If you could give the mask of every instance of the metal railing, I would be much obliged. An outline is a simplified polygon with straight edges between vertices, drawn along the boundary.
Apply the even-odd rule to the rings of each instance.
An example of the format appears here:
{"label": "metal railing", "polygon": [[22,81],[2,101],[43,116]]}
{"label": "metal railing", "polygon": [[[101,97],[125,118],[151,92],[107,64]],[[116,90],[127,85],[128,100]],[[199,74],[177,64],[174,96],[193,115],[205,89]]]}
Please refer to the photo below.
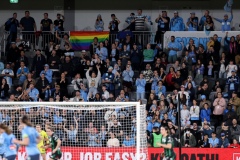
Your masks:
{"label": "metal railing", "polygon": [[[17,34],[17,38],[16,43],[18,44],[22,43],[25,47],[32,51],[36,49],[39,49],[44,50],[48,44],[50,40],[52,40],[57,44],[60,42],[55,38],[55,33],[51,32],[42,32],[38,31],[34,32],[22,31]],[[141,31],[131,32],[128,31],[124,32],[119,32],[112,34],[110,32],[109,37],[109,42],[112,44],[117,37],[120,40],[124,39],[126,36],[126,34],[130,33],[131,37],[132,37],[133,41],[139,45],[146,46],[147,43],[154,43],[154,41],[155,33],[148,31]],[[3,50],[5,53],[6,49],[6,45],[12,43],[8,40],[8,36],[11,34],[8,32],[4,32],[3,37],[4,41],[3,46]],[[65,32],[61,32],[60,37],[65,33],[67,33],[69,35],[70,35],[70,31],[63,31]]]}
{"label": "metal railing", "polygon": [[[59,42],[56,37],[54,32],[43,32],[39,31],[33,32],[26,31],[22,31],[17,34],[17,36],[16,43],[19,44],[21,44],[20,43],[24,45],[24,47],[29,48],[27,49],[32,50],[39,49],[44,50],[50,41],[51,40],[56,43],[58,44]],[[8,40],[8,36],[11,34],[9,32],[5,32],[3,36],[4,38],[4,51],[6,51],[6,48],[7,44],[12,43]],[[64,37],[63,36],[66,32],[69,36],[70,34],[70,32],[68,31],[64,31],[59,34],[60,37]]]}

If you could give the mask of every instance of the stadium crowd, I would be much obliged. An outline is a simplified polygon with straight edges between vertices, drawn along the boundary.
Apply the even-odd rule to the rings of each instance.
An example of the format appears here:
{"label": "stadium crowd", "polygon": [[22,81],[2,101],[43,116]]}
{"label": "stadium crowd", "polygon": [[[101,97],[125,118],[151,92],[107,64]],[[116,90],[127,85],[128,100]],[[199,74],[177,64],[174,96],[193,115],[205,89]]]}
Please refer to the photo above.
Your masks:
{"label": "stadium crowd", "polygon": [[[99,42],[97,37],[94,38],[89,51],[82,50],[79,57],[73,50],[67,34],[62,34],[64,21],[59,14],[54,24],[55,33],[53,39],[49,39],[45,49],[43,50],[38,49],[34,51],[35,56],[32,58],[25,55],[24,45],[16,42],[18,24],[25,31],[32,31],[36,30],[35,20],[29,15],[29,11],[25,11],[26,16],[18,22],[16,12],[7,22],[10,26],[9,44],[6,54],[6,60],[1,62],[1,101],[26,101],[75,102],[116,102],[139,101],[146,105],[146,136],[150,146],[157,147],[154,141],[159,133],[159,126],[168,126],[176,146],[190,147],[213,148],[239,147],[240,137],[240,100],[239,95],[240,35],[228,37],[228,33],[231,29],[231,19],[226,14],[223,19],[217,19],[210,16],[207,10],[199,22],[193,11],[186,24],[189,31],[208,30],[213,32],[214,28],[213,18],[222,23],[222,30],[226,32],[225,45],[222,49],[217,34],[210,38],[206,49],[201,43],[197,48],[193,39],[189,39],[189,44],[181,48],[179,43],[175,41],[174,34],[171,38],[166,51],[161,47],[162,35],[167,31],[179,31],[186,30],[182,18],[178,16],[178,11],[174,12],[174,18],[170,19],[164,10],[155,21],[158,25],[158,30],[155,38],[156,44],[142,44],[132,38],[128,33],[124,39],[115,39]],[[48,108],[36,107],[17,110],[1,110],[0,121],[6,123],[13,128],[14,134],[19,135],[17,128],[21,115],[29,115],[33,124],[42,124],[43,129],[46,125],[54,125],[56,134],[62,139],[64,145],[97,147],[95,146],[124,147],[135,146],[136,124],[136,117],[134,109],[121,109],[82,111],[59,110]],[[123,30],[137,31],[141,30],[147,17],[142,16],[142,10],[138,10],[138,17],[133,14],[126,19],[130,26]],[[51,31],[53,26],[46,12],[41,23],[41,31]],[[118,26],[120,22],[113,13],[112,20],[109,24],[110,35],[119,31]],[[97,31],[102,31],[101,15],[98,15],[95,26]],[[178,128],[178,115],[181,120],[181,128]],[[183,51],[181,56],[177,56],[179,51]],[[178,137],[180,133],[182,137],[180,143]]]}

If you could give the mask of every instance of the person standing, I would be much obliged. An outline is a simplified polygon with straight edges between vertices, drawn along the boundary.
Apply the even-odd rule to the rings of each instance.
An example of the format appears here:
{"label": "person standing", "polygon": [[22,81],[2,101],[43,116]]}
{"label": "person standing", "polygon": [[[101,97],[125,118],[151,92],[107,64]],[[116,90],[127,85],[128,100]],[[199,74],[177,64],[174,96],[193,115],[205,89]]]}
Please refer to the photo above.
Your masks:
{"label": "person standing", "polygon": [[48,44],[50,39],[52,39],[52,34],[51,32],[53,28],[53,24],[52,20],[48,18],[48,13],[44,13],[44,19],[41,20],[40,25],[41,26],[40,29],[42,31],[43,39],[43,48],[47,48],[44,46]]}
{"label": "person standing", "polygon": [[195,12],[191,12],[190,14],[191,14],[190,18],[188,18],[187,27],[188,27],[188,31],[197,31],[198,29],[198,17],[195,16]]}
{"label": "person standing", "polygon": [[213,18],[214,19],[220,23],[222,24],[221,30],[224,31],[231,31],[231,23],[233,18],[233,14],[231,9],[231,16],[229,19],[228,16],[229,15],[225,14],[223,19]]}
{"label": "person standing", "polygon": [[52,151],[52,155],[50,156],[50,160],[60,160],[62,156],[62,153],[60,148],[61,144],[61,141],[59,137],[54,133],[52,127],[48,127],[46,130],[47,133],[50,138],[49,137],[50,142],[50,144]]}
{"label": "person standing", "polygon": [[165,32],[169,30],[169,27],[170,19],[167,15],[167,11],[162,11],[162,16],[160,13],[159,15],[158,19],[157,17],[155,21],[158,25],[158,29],[156,33],[155,40],[155,41],[157,44],[162,43],[163,43],[163,36]]}
{"label": "person standing", "polygon": [[33,128],[31,122],[30,124],[30,120],[25,114],[21,119],[21,124],[23,125],[22,134],[22,140],[13,139],[13,143],[15,143],[22,146],[26,146],[26,152],[28,156],[28,159],[40,160],[40,152],[37,147],[38,142],[40,141],[40,137],[37,131]]}
{"label": "person standing", "polygon": [[65,20],[65,19],[64,15],[58,13],[57,16],[57,18],[54,22],[54,30],[58,32],[63,32],[64,30],[63,24]]}
{"label": "person standing", "polygon": [[170,63],[174,63],[177,59],[177,51],[179,51],[179,46],[178,42],[175,41],[175,36],[171,36],[171,42],[169,42],[168,47],[169,52],[168,57],[168,62]]}
{"label": "person standing", "polygon": [[38,148],[41,154],[43,160],[46,160],[46,151],[45,144],[49,143],[48,142],[48,137],[47,133],[43,130],[42,129],[40,124],[37,124],[36,127],[36,129],[39,134],[41,138],[41,139],[37,146],[38,146]]}
{"label": "person standing", "polygon": [[158,145],[159,147],[163,147],[164,148],[164,152],[161,156],[163,157],[163,159],[175,160],[176,158],[176,154],[173,149],[174,145],[174,143],[173,138],[169,135],[169,133],[170,135],[169,130],[167,126],[162,126],[160,131],[162,135],[162,139],[160,144],[159,142]]}
{"label": "person standing", "polygon": [[34,43],[34,33],[32,32],[37,31],[37,28],[34,18],[30,16],[30,12],[29,11],[25,11],[25,17],[23,17],[20,21],[20,28],[22,29],[23,33],[23,39],[26,40],[30,40],[31,43]]}
{"label": "person standing", "polygon": [[4,151],[5,150],[4,154],[4,158],[2,157],[3,159],[10,160],[15,160],[17,153],[17,145],[13,143],[13,141],[11,140],[15,139],[15,135],[13,135],[11,130],[4,124],[0,124],[0,130],[1,136],[3,139],[3,143],[5,143],[0,145],[5,147]]}
{"label": "person standing", "polygon": [[8,20],[5,24],[5,28],[6,32],[7,30],[9,31],[9,35],[7,39],[8,43],[7,45],[9,46],[5,47],[8,49],[10,45],[11,42],[16,42],[17,34],[17,29],[19,26],[19,21],[17,19],[17,13],[13,13],[13,17],[8,19]]}
{"label": "person standing", "polygon": [[111,19],[113,19],[109,22],[109,26],[108,27],[110,31],[109,40],[109,41],[112,45],[113,41],[114,39],[115,41],[116,37],[116,36],[119,30],[118,26],[120,23],[119,19],[117,18],[115,14],[111,14]]}
{"label": "person standing", "polygon": [[173,31],[184,31],[185,30],[185,26],[182,18],[180,16],[179,18],[178,11],[174,11],[174,17],[171,19],[170,24],[170,30]]}

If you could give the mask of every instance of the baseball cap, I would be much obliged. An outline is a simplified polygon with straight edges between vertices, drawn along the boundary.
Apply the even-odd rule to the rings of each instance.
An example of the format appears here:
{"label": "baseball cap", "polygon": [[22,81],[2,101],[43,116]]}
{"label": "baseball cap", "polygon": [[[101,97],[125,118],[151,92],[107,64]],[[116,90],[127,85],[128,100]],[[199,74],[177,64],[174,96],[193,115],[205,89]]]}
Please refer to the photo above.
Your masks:
{"label": "baseball cap", "polygon": [[230,71],[233,72],[237,72],[234,70]]}
{"label": "baseball cap", "polygon": [[206,97],[205,95],[201,95],[201,98],[202,100],[207,98]]}
{"label": "baseball cap", "polygon": [[126,36],[130,36],[131,35],[127,33]]}
{"label": "baseball cap", "polygon": [[221,137],[225,136],[225,133],[221,133]]}
{"label": "baseball cap", "polygon": [[46,67],[49,67],[49,65],[47,64],[43,65]]}
{"label": "baseball cap", "polygon": [[115,39],[115,42],[119,42],[119,39]]}

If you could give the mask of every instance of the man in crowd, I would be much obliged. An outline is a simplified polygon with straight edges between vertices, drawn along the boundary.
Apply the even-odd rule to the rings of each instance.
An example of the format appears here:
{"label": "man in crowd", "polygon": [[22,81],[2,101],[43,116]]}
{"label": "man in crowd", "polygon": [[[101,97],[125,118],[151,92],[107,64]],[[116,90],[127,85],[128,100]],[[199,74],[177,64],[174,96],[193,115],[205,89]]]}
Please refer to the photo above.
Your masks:
{"label": "man in crowd", "polygon": [[170,24],[170,30],[173,31],[184,31],[185,30],[185,26],[182,18],[180,16],[179,18],[178,11],[174,11],[174,17],[171,19]]}

